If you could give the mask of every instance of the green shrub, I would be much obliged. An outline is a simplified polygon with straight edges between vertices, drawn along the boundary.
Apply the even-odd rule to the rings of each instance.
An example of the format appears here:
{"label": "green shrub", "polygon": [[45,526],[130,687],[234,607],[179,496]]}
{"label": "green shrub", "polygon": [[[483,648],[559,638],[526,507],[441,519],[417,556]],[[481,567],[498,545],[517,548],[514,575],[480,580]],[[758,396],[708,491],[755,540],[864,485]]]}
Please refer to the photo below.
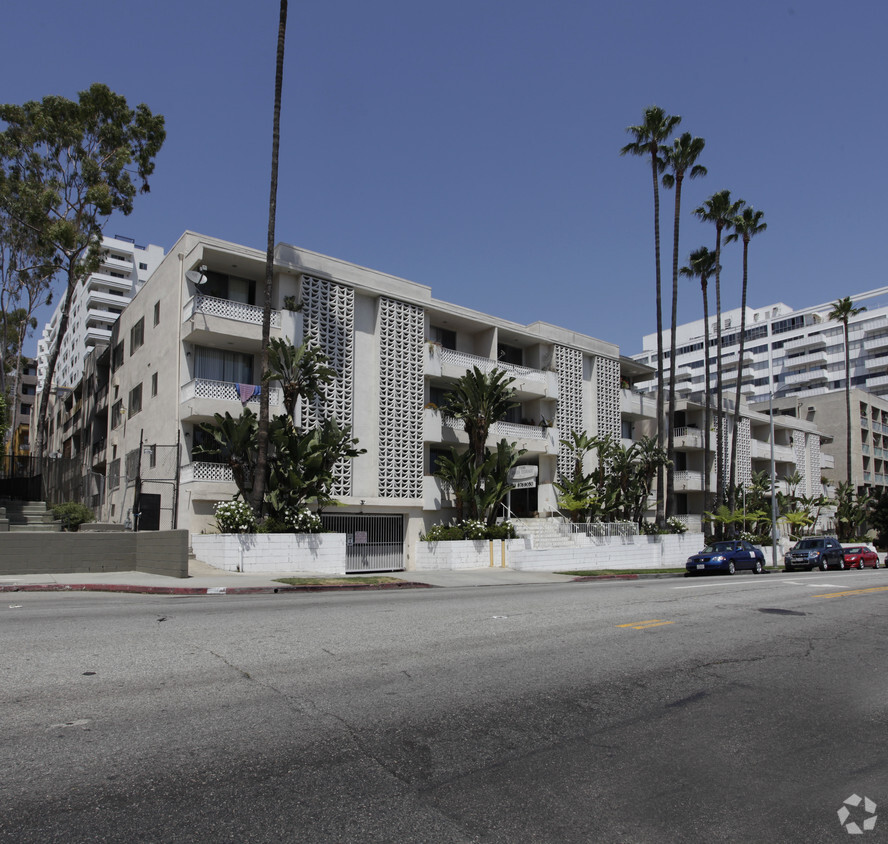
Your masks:
{"label": "green shrub", "polygon": [[257,532],[264,533],[320,533],[325,532],[320,517],[306,508],[299,509],[288,507],[275,517],[267,517],[257,528]]}
{"label": "green shrub", "polygon": [[433,542],[444,541],[455,541],[465,539],[464,534],[461,528],[457,526],[434,525],[424,534],[420,536],[421,541]]}
{"label": "green shrub", "polygon": [[94,513],[91,509],[78,502],[69,501],[53,506],[52,511],[55,518],[62,520],[64,529],[70,531],[77,531],[81,524],[91,522],[95,520]]}

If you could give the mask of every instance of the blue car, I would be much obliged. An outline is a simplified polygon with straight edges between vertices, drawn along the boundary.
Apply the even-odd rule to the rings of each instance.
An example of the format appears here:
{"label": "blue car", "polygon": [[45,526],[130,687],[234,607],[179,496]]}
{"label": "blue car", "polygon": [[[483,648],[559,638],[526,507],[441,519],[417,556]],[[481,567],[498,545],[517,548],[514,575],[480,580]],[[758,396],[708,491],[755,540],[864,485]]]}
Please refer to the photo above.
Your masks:
{"label": "blue car", "polygon": [[700,552],[688,558],[686,565],[687,573],[693,575],[716,572],[724,572],[732,576],[737,570],[748,569],[757,574],[761,573],[765,564],[764,553],[745,540],[727,540],[713,543],[707,546]]}

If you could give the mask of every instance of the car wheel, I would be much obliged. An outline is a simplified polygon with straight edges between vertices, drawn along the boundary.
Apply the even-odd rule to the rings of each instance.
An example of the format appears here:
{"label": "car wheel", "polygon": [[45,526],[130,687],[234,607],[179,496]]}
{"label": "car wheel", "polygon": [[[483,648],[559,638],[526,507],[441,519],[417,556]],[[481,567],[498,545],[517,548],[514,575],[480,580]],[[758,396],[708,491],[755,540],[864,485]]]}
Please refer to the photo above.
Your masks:
{"label": "car wheel", "polygon": [[[845,563],[844,558],[843,558],[839,560],[838,565],[839,570],[844,570],[845,568]],[[862,570],[862,566],[861,564],[861,568]]]}
{"label": "car wheel", "polygon": [[729,561],[727,571],[728,575],[734,575],[736,570],[735,564],[733,561]]}
{"label": "car wheel", "polygon": [[756,558],[755,560],[753,572],[756,574],[761,574],[763,570],[762,562]]}
{"label": "car wheel", "polygon": [[874,569],[878,569],[880,566],[880,562],[878,558],[877,558],[874,563]]}
{"label": "car wheel", "polygon": [[828,570],[828,563],[826,559],[822,559],[819,565],[819,569],[824,572]]}

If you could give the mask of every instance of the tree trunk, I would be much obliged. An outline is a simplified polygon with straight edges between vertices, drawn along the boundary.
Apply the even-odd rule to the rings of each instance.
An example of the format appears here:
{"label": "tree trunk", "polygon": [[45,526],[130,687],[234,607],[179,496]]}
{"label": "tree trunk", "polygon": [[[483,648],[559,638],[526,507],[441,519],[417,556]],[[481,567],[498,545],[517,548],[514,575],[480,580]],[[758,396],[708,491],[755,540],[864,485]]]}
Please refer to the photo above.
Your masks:
{"label": "tree trunk", "polygon": [[848,317],[846,316],[843,324],[845,367],[846,418],[846,472],[847,482],[850,488],[852,481],[852,458],[851,454],[852,448],[851,441],[851,411],[850,388],[850,370]]}
{"label": "tree trunk", "polygon": [[[724,425],[722,381],[723,370],[722,357],[722,330],[720,284],[720,253],[722,226],[717,223],[716,261],[716,307],[717,323],[716,327],[717,347],[716,374],[716,509],[724,502]],[[721,527],[717,525],[716,534],[720,538],[723,533]]]}
{"label": "tree trunk", "polygon": [[[659,198],[657,164],[657,152],[656,147],[651,154],[654,200],[655,259],[656,267],[656,321],[657,343],[657,392],[656,405],[657,427],[657,441],[660,448],[664,447],[665,437],[664,412],[663,344],[660,244],[659,219]],[[662,529],[665,525],[665,475],[664,468],[661,464],[657,469],[656,522],[658,527]]]}
{"label": "tree trunk", "polygon": [[741,315],[739,353],[733,422],[732,441],[730,461],[731,496],[729,505],[731,510],[735,510],[738,480],[737,475],[737,454],[739,435],[741,388],[742,378],[743,357],[745,348],[745,328],[747,293],[747,267],[749,238],[744,235],[743,244],[743,267],[741,305]]}
{"label": "tree trunk", "polygon": [[704,512],[711,507],[710,496],[710,476],[711,428],[711,404],[710,381],[711,375],[709,357],[709,326],[707,281],[705,277],[701,280],[701,285],[703,300],[704,328],[704,376],[705,380],[704,397],[705,402],[704,417],[704,465],[703,490]]}
{"label": "tree trunk", "polygon": [[674,466],[675,453],[674,448],[675,399],[677,310],[678,298],[678,265],[680,215],[682,175],[677,173],[674,186],[675,192],[672,275],[671,337],[670,344],[670,379],[668,395],[668,429],[667,456],[669,463],[667,467],[666,516],[670,517],[676,514],[674,482],[675,471]]}
{"label": "tree trunk", "polygon": [[269,422],[269,381],[266,375],[268,368],[274,265],[274,254],[280,130],[280,118],[287,11],[287,0],[281,0],[276,60],[273,129],[268,225],[261,346],[261,384],[260,407],[257,436],[257,457],[251,503],[257,517],[261,515],[266,483],[268,460]]}

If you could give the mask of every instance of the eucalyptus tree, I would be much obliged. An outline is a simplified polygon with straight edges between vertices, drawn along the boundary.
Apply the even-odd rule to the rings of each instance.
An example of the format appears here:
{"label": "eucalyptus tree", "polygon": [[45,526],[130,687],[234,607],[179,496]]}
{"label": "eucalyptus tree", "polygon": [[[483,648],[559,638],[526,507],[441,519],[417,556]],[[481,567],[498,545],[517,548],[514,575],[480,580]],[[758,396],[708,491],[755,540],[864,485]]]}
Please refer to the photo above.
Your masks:
{"label": "eucalyptus tree", "polygon": [[[666,144],[674,129],[682,121],[680,116],[669,115],[659,106],[650,106],[645,109],[642,124],[627,127],[626,131],[632,135],[634,140],[622,148],[620,153],[650,158],[653,185],[656,297],[657,365],[657,394],[656,403],[658,444],[662,447],[665,440],[664,415],[663,338],[659,212],[659,176],[666,167],[660,153],[661,147]],[[656,523],[661,527],[665,525],[665,493],[664,474],[662,468],[658,470]]]}
{"label": "eucalyptus tree", "polygon": [[131,110],[125,98],[99,83],[79,93],[77,102],[56,95],[18,105],[0,105],[0,119],[6,128],[0,134],[0,207],[12,220],[31,231],[39,242],[41,254],[49,254],[66,281],[56,342],[49,356],[40,406],[35,443],[38,459],[42,454],[48,420],[48,400],[61,344],[68,327],[73,290],[100,264],[102,231],[112,213],[131,214],[137,192],[147,192],[156,157],[165,139],[164,118],[151,112],[144,103]]}
{"label": "eucalyptus tree", "polygon": [[735,506],[734,494],[737,488],[737,456],[739,433],[742,374],[745,349],[746,310],[748,283],[748,251],[750,240],[767,229],[767,224],[763,221],[764,213],[747,205],[732,221],[733,230],[726,238],[726,243],[742,239],[743,247],[743,259],[740,332],[738,358],[738,367],[735,396],[734,417],[729,475],[732,492],[731,509]]}
{"label": "eucalyptus tree", "polygon": [[674,188],[675,197],[673,238],[671,325],[668,404],[668,429],[667,452],[670,462],[667,471],[666,504],[666,516],[675,516],[674,469],[674,441],[676,342],[678,297],[680,212],[682,188],[685,177],[693,179],[706,175],[707,171],[704,166],[696,163],[705,146],[705,140],[685,132],[673,141],[672,145],[664,148],[663,155],[667,170],[661,178],[665,188]]}
{"label": "eucalyptus tree", "polygon": [[710,477],[709,464],[711,449],[711,392],[709,388],[711,375],[709,350],[710,344],[708,301],[708,281],[710,276],[714,274],[716,267],[715,254],[706,247],[700,247],[689,255],[688,264],[679,271],[682,276],[699,278],[702,292],[704,323],[704,377],[705,381],[704,400],[704,467],[703,478],[704,510],[711,507],[710,496]]}
{"label": "eucalyptus tree", "polygon": [[[714,194],[695,210],[694,214],[703,221],[713,223],[716,229],[715,268],[716,292],[716,343],[717,347],[716,366],[716,508],[725,502],[725,477],[724,460],[725,456],[723,391],[722,386],[723,369],[722,348],[721,290],[720,281],[722,233],[730,230],[734,219],[745,204],[743,200],[731,201],[730,190],[723,190]],[[708,347],[705,354],[709,355]],[[711,389],[708,382],[707,390]]]}
{"label": "eucalyptus tree", "polygon": [[257,480],[250,502],[257,515],[262,511],[265,490],[269,445],[269,392],[268,385],[270,330],[271,322],[278,173],[280,134],[280,120],[284,54],[288,5],[287,0],[280,0],[279,23],[277,45],[273,116],[272,147],[266,259],[261,341],[261,371],[263,375],[257,435]]}
{"label": "eucalyptus tree", "polygon": [[831,320],[841,322],[843,327],[845,376],[846,422],[846,483],[850,486],[852,482],[851,437],[850,363],[849,346],[849,319],[867,310],[865,306],[855,307],[850,297],[845,297],[836,301],[827,316]]}

